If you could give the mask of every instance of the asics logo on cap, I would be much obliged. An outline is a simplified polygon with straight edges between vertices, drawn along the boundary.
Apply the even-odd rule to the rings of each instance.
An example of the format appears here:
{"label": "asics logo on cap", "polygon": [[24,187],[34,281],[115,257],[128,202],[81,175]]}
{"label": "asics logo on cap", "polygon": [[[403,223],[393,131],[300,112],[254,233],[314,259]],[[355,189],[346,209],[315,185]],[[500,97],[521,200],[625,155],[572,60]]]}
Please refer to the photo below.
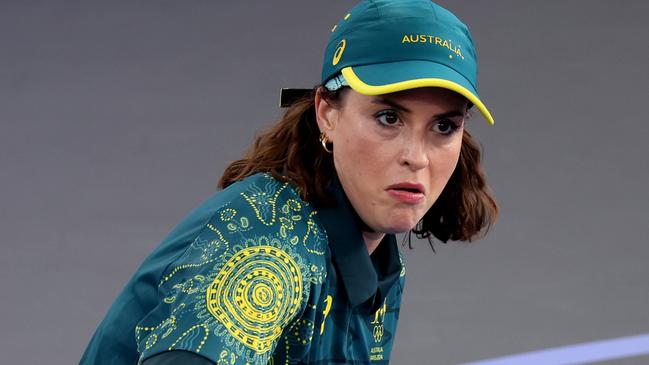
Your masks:
{"label": "asics logo on cap", "polygon": [[332,63],[334,66],[338,64],[341,58],[346,46],[346,41],[347,40],[343,39],[338,44],[333,56]]}

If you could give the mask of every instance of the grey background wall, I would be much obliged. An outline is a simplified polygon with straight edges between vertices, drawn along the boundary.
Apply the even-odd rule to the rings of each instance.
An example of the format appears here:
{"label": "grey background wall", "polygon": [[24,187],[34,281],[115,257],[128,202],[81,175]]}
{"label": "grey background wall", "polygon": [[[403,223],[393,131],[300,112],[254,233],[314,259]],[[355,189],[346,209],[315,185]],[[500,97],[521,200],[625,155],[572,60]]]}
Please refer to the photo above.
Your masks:
{"label": "grey background wall", "polygon": [[[280,86],[310,87],[318,82],[323,48],[331,27],[355,2],[272,1],[18,1],[0,0],[0,266],[0,352],[6,364],[76,364],[90,336],[119,290],[142,260],[186,213],[213,192],[223,167],[246,149],[256,132],[272,123],[282,113],[277,104]],[[649,332],[649,275],[648,152],[649,122],[646,115],[649,55],[647,45],[649,3],[644,1],[480,1],[439,1],[469,24],[478,47],[481,93],[496,117],[496,127],[488,127],[478,114],[468,126],[484,145],[486,172],[502,209],[499,221],[487,238],[475,243],[436,244],[437,255],[423,242],[416,242],[414,250],[405,249],[408,279],[393,364],[453,364],[564,345]],[[649,357],[637,357],[610,363],[649,363]]]}

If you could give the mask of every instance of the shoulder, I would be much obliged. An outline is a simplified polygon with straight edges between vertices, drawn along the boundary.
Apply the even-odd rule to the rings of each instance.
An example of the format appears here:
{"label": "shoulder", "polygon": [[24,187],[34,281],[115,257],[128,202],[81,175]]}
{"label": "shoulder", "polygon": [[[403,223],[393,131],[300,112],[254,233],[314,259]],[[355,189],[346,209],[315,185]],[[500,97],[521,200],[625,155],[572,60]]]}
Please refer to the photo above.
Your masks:
{"label": "shoulder", "polygon": [[311,205],[302,199],[294,186],[290,182],[281,181],[266,173],[257,173],[233,184],[209,198],[195,210],[205,212],[202,224],[191,243],[170,267],[171,271],[176,267],[204,261],[208,257],[214,260],[222,261],[241,251],[247,252],[256,250],[264,246],[272,247],[286,253],[295,259],[309,263],[316,261],[325,254],[326,242],[326,233],[315,217],[317,213]]}
{"label": "shoulder", "polygon": [[323,229],[314,217],[317,213],[311,204],[301,198],[296,188],[289,182],[281,181],[266,173],[258,173],[231,185],[221,192],[221,201],[220,208],[213,214],[205,228],[212,231],[216,228],[224,231],[229,235],[238,234],[242,236],[274,238],[282,242],[281,246],[289,246],[296,251],[318,255],[324,253],[318,244],[327,239]]}
{"label": "shoulder", "polygon": [[164,350],[179,349],[202,354],[214,361],[218,360],[222,349],[229,348],[246,358],[266,361],[284,328],[303,311],[311,296],[311,292],[325,280],[324,252],[326,237],[322,229],[314,220],[315,212],[309,203],[302,200],[294,187],[267,174],[256,174],[229,186],[204,203],[212,209],[210,217],[183,253],[168,267],[159,284],[160,302],[153,312],[140,322],[140,327],[149,329],[146,335],[138,338],[139,348],[143,360]]}
{"label": "shoulder", "polygon": [[255,220],[265,226],[273,226],[279,219],[281,213],[286,213],[287,209],[297,213],[308,215],[312,209],[309,204],[301,199],[295,187],[287,182],[281,181],[266,173],[258,173],[231,185],[218,194],[222,195],[222,200],[229,202],[231,210],[238,208],[245,212],[251,214]]}

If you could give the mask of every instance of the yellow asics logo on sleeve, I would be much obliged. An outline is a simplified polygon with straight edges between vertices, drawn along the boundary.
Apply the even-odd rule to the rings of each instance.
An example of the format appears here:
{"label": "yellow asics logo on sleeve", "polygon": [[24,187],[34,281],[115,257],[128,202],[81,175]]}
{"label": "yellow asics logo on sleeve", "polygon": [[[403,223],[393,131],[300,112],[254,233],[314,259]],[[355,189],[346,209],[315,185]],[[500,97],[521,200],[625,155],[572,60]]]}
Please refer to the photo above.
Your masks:
{"label": "yellow asics logo on sleeve", "polygon": [[343,39],[338,44],[333,56],[332,65],[334,65],[334,66],[338,64],[341,58],[346,46],[346,41],[347,40]]}

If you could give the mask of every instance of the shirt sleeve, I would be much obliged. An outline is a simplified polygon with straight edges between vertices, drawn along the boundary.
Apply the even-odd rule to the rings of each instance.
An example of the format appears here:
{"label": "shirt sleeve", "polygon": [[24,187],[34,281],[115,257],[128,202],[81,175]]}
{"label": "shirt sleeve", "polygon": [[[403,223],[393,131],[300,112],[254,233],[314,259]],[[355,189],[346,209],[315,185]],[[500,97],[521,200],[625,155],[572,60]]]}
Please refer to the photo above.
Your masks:
{"label": "shirt sleeve", "polygon": [[231,205],[218,210],[190,245],[165,271],[158,284],[158,305],[142,319],[135,329],[140,363],[151,364],[147,359],[167,351],[182,350],[200,355],[219,365],[267,364],[283,331],[305,308],[309,295],[310,270],[305,251],[301,249],[299,213],[284,209],[293,217],[289,227],[278,206],[277,211],[245,208],[258,201],[245,202],[239,207]]}

